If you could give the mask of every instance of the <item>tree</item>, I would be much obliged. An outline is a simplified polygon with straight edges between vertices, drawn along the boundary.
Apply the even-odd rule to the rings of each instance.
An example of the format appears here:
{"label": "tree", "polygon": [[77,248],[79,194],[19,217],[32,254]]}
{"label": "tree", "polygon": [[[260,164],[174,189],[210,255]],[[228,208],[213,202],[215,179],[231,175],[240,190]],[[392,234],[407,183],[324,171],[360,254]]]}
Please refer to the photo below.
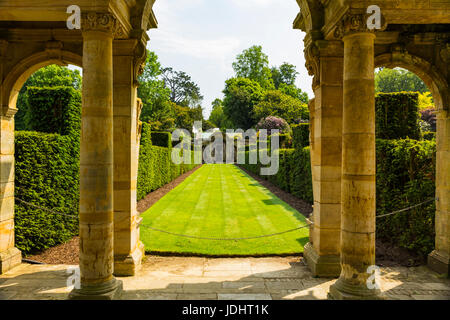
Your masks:
{"label": "tree", "polygon": [[387,93],[407,91],[410,92],[418,92],[423,93],[429,91],[427,87],[423,81],[419,77],[412,73],[404,69],[394,69],[384,68],[375,73],[375,89],[377,93],[380,92]]}
{"label": "tree", "polygon": [[286,62],[279,67],[280,68],[274,67],[272,67],[271,71],[273,82],[275,86],[276,90],[277,89],[279,88],[281,84],[285,84],[289,86],[294,85],[297,77],[298,73],[295,66]]}
{"label": "tree", "polygon": [[223,108],[223,104],[222,100],[218,99],[217,99],[212,102],[213,107],[209,120],[215,127],[220,128],[221,131],[225,131],[226,129],[230,129],[234,128],[232,123],[227,117],[224,112]]}
{"label": "tree", "polygon": [[299,100],[285,94],[278,90],[270,90],[265,93],[263,99],[259,103],[254,106],[254,117],[255,121],[258,121],[269,116],[274,116],[283,118],[290,124],[298,123],[309,118],[309,111],[307,105],[303,103]]}
{"label": "tree", "polygon": [[82,82],[82,78],[80,72],[77,70],[72,70],[66,67],[55,65],[50,65],[40,69],[30,76],[21,89],[18,96],[17,105],[18,112],[15,117],[15,122],[16,130],[28,130],[24,120],[27,108],[27,91],[28,87],[50,87],[63,86],[72,87],[77,90],[81,90]]}
{"label": "tree", "polygon": [[295,99],[300,100],[302,103],[307,104],[309,103],[309,98],[307,93],[302,91],[302,90],[294,85],[288,85],[284,83],[281,83],[278,89],[281,92],[294,98]]}
{"label": "tree", "polygon": [[227,79],[225,88],[223,92],[225,96],[223,103],[223,111],[226,117],[232,121],[234,127],[246,130],[255,126],[256,123],[253,111],[254,106],[262,100],[264,92],[258,82],[245,78],[232,78],[228,80]]}
{"label": "tree", "polygon": [[190,76],[186,73],[182,71],[174,71],[171,67],[162,69],[162,77],[165,85],[170,91],[170,100],[175,103],[183,106],[190,107],[200,104],[204,97],[201,95],[199,86],[193,82]]}
{"label": "tree", "polygon": [[166,88],[164,83],[160,78],[162,72],[158,57],[154,52],[148,51],[146,65],[143,74],[139,77],[140,85],[138,89],[138,95],[141,99],[143,103],[143,106],[141,114],[141,121],[152,124],[152,128],[156,130],[163,130],[171,128],[174,126],[174,117],[173,106],[168,103],[170,94],[170,89]]}
{"label": "tree", "polygon": [[269,60],[267,55],[262,52],[262,46],[253,46],[250,48],[245,50],[237,56],[236,61],[232,65],[237,77],[240,78],[246,78],[250,79],[259,83],[262,88],[267,89],[274,89],[274,84],[272,78],[272,74],[269,65]]}

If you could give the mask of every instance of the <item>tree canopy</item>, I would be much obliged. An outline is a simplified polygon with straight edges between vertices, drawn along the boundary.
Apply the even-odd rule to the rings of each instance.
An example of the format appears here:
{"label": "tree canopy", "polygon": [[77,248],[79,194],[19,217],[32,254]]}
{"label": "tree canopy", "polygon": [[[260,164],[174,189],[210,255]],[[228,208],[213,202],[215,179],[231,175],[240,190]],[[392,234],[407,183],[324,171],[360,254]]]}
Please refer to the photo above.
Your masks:
{"label": "tree canopy", "polygon": [[246,130],[255,126],[257,122],[255,120],[253,109],[255,105],[259,103],[262,99],[264,94],[264,91],[258,82],[255,81],[248,78],[233,78],[226,81],[226,85],[223,92],[225,96],[223,103],[223,110],[226,117],[231,120],[236,128],[240,128]]}
{"label": "tree canopy", "polygon": [[237,56],[236,61],[232,65],[235,72],[237,78],[247,78],[254,81],[258,82],[261,87],[265,89],[270,89],[274,88],[274,84],[272,79],[272,75],[271,71],[269,67],[269,59],[267,55],[263,52],[261,46],[253,46],[250,48],[245,50]]}
{"label": "tree canopy", "polygon": [[395,69],[383,68],[375,73],[375,88],[376,92],[389,93],[406,91],[411,92],[418,92],[422,93],[430,91],[429,90],[423,81],[417,76],[415,74],[404,69],[397,68]]}

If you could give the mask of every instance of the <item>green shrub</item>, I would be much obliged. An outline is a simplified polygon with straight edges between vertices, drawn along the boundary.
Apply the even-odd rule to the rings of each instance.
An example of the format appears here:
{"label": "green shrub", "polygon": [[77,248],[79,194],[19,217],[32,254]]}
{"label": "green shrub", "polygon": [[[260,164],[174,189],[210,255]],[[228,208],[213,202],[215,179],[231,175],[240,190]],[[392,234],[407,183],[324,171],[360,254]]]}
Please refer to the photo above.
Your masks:
{"label": "green shrub", "polygon": [[[197,165],[193,164],[185,164],[177,165],[172,162],[171,158],[172,148],[158,146],[157,143],[162,144],[166,143],[169,141],[171,142],[171,137],[170,133],[163,132],[154,134],[150,129],[150,125],[144,123],[142,131],[138,169],[137,190],[137,199],[139,200],[143,199],[146,195],[172,181],[182,174],[191,170]],[[191,152],[191,158],[193,159],[193,152]]]}
{"label": "green shrub", "polygon": [[[376,192],[377,202],[377,213],[380,215],[418,204],[435,196],[435,159],[436,145],[435,141],[420,141],[405,139],[407,140],[377,140],[377,188]],[[434,225],[435,219],[435,202],[427,204],[403,213],[377,219],[377,237],[391,242],[399,246],[410,249],[425,256],[434,249],[435,233]]]}
{"label": "green shrub", "polygon": [[401,93],[381,93],[376,95],[376,136],[380,139],[404,139],[408,138],[418,140],[420,139],[419,113],[418,106],[418,93],[403,92]]}
{"label": "green shrub", "polygon": [[297,149],[302,148],[304,148],[310,145],[309,135],[310,135],[309,129],[310,131],[309,123],[302,123],[300,124],[291,126],[293,135],[293,147]]}
{"label": "green shrub", "polygon": [[151,132],[151,137],[152,143],[155,147],[156,146],[167,148],[171,148],[172,146],[172,138],[171,133],[167,132]]}
{"label": "green shrub", "polygon": [[56,133],[62,135],[67,135],[75,137],[79,137],[81,128],[81,92],[71,87],[64,87],[46,87],[42,88],[34,87],[29,87],[27,91],[28,107],[25,116],[27,131],[34,131],[46,133]]}
{"label": "green shrub", "polygon": [[424,132],[423,135],[423,140],[427,140],[429,141],[436,140],[436,133],[434,132]]}
{"label": "green shrub", "polygon": [[[33,132],[16,132],[15,137],[15,194],[16,198],[59,212],[70,214],[77,214],[79,205],[79,145],[74,145],[72,137],[55,134],[48,134]],[[15,227],[16,247],[26,254],[45,249],[67,241],[78,234],[78,219],[54,214],[38,209],[16,201],[15,208]]]}

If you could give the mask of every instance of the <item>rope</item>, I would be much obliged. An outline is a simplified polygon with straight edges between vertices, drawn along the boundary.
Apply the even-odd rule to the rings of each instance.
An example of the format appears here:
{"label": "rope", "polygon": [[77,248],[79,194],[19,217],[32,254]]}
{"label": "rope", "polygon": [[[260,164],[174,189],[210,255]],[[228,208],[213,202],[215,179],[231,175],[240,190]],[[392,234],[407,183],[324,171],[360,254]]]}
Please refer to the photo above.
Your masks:
{"label": "rope", "polygon": [[42,210],[53,214],[66,216],[71,217],[77,217],[78,219],[78,215],[65,213],[58,212],[44,207],[39,206],[29,202],[23,200],[16,197],[15,200],[16,200],[25,204],[29,206],[37,208]]}
{"label": "rope", "polygon": [[167,234],[175,236],[187,238],[204,240],[219,241],[234,241],[249,240],[263,238],[271,237],[288,233],[292,232],[309,227],[311,226],[309,225],[303,226],[296,228],[276,233],[265,235],[252,237],[234,238],[220,238],[200,237],[187,235],[174,233],[144,225],[142,225],[142,227],[147,228],[151,230]]}
{"label": "rope", "polygon": [[[147,225],[141,225],[141,226],[150,230],[174,236],[186,238],[202,240],[219,241],[237,241],[257,239],[264,238],[272,237],[293,232],[302,229],[307,228],[314,224],[314,223],[307,219],[307,225],[284,231],[265,235],[251,237],[231,238],[219,238],[205,237],[195,236],[180,234],[155,228]],[[70,217],[74,217],[78,218],[78,215],[58,212],[53,210],[36,205],[18,198],[14,198],[17,200],[29,206],[37,208],[53,214],[61,215]],[[425,201],[416,205],[412,206],[399,210],[386,214],[376,216],[376,218],[380,218],[389,216],[407,211],[431,202],[436,200],[434,198]]]}
{"label": "rope", "polygon": [[435,201],[435,199],[433,198],[413,206],[412,206],[399,210],[386,214],[376,216],[376,218],[380,218],[389,216],[403,212],[408,211],[412,209],[423,205],[424,204],[429,203]]}

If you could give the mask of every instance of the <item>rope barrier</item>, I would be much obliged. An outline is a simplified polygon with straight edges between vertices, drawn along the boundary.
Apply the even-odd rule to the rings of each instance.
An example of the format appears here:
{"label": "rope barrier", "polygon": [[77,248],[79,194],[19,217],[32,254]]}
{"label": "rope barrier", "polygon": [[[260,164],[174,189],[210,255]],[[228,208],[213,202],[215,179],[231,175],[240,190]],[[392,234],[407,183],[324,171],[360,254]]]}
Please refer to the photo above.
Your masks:
{"label": "rope barrier", "polygon": [[[193,239],[215,241],[235,241],[250,240],[264,238],[272,237],[297,231],[302,229],[307,228],[314,224],[308,219],[306,219],[307,225],[284,231],[265,235],[251,237],[231,238],[219,238],[205,237],[195,236],[180,234],[164,230],[159,229],[146,225],[142,225],[140,226],[150,230],[174,236],[188,238]],[[61,215],[78,218],[78,214],[70,214],[58,212],[23,200],[18,198],[14,198],[17,200],[29,206],[37,208],[53,214]],[[399,210],[386,214],[376,216],[376,218],[381,218],[408,211],[436,200],[434,198],[425,201],[416,205],[412,206]]]}

